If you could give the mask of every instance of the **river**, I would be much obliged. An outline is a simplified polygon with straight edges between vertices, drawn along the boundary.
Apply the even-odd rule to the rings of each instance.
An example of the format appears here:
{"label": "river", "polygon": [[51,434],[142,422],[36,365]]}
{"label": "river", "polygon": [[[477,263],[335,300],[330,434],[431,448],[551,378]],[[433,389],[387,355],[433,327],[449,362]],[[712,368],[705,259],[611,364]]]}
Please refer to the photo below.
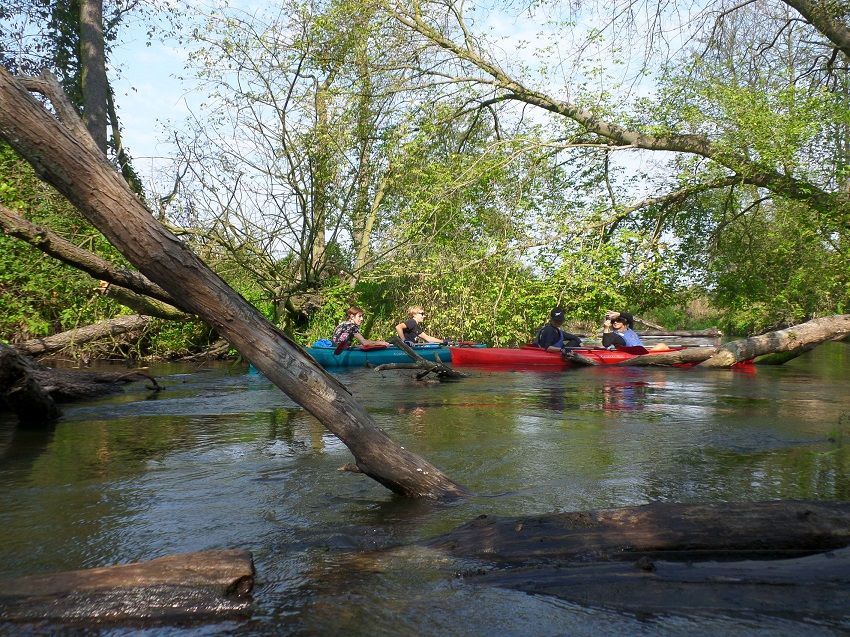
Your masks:
{"label": "river", "polygon": [[[10,419],[0,420],[0,577],[102,566],[212,548],[240,547],[252,551],[258,572],[250,617],[213,623],[147,627],[91,627],[88,634],[213,635],[550,635],[839,634],[850,630],[850,616],[825,622],[791,612],[778,616],[716,614],[637,616],[601,606],[585,607],[549,597],[468,584],[447,565],[422,551],[399,552],[369,567],[373,550],[432,537],[480,515],[527,515],[664,502],[716,502],[781,499],[849,500],[850,492],[850,344],[829,343],[782,367],[759,367],[756,371],[586,368],[561,373],[472,371],[470,377],[455,383],[416,382],[410,372],[355,370],[337,374],[391,437],[435,464],[475,495],[453,504],[412,501],[394,495],[372,480],[336,469],[352,459],[346,447],[263,377],[247,373],[245,364],[161,365],[149,369],[166,389],[156,395],[137,382],[116,396],[64,406],[64,417],[51,432],[21,431]],[[0,625],[0,634],[53,634],[58,627]]]}

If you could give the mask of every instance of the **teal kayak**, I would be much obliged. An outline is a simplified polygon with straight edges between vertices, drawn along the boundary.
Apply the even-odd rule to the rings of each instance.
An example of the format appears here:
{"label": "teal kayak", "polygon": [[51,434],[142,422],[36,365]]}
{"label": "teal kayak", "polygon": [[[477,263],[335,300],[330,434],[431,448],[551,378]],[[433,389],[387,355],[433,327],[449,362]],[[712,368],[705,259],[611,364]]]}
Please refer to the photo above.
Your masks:
{"label": "teal kayak", "polygon": [[[344,349],[335,355],[335,347],[321,347],[312,346],[305,349],[319,364],[326,368],[345,367],[363,367],[367,365],[377,366],[383,364],[412,362],[409,356],[402,350],[394,346],[380,348],[362,349],[358,347]],[[413,344],[412,349],[425,360],[434,361],[438,355],[442,363],[449,363],[451,359],[450,349],[437,343]]]}

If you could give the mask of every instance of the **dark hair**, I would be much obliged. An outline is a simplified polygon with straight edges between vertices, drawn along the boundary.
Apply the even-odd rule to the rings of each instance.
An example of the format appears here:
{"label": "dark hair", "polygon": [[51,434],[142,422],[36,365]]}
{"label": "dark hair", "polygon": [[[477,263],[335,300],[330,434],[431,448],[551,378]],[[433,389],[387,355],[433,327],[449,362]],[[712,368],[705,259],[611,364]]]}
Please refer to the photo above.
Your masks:
{"label": "dark hair", "polygon": [[355,316],[358,314],[364,314],[363,309],[355,305],[353,305],[348,308],[347,313],[348,318]]}
{"label": "dark hair", "polygon": [[634,318],[632,314],[625,312],[620,312],[619,316],[619,320],[628,326],[629,329],[633,329],[634,325]]}

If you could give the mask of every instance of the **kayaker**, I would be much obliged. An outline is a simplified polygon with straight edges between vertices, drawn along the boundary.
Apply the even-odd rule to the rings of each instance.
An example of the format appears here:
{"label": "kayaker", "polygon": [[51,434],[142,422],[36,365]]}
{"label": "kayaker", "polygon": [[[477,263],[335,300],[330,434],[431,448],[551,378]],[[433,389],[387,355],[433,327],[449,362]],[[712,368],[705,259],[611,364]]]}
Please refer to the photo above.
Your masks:
{"label": "kayaker", "polygon": [[606,313],[603,328],[602,343],[604,347],[639,346],[643,345],[639,336],[634,330],[634,318],[630,313],[622,312],[610,311]]}
{"label": "kayaker", "polygon": [[581,341],[579,337],[570,333],[564,331],[561,327],[565,320],[565,309],[559,306],[552,309],[549,321],[538,330],[534,340],[534,344],[543,349],[553,352],[559,352],[566,347],[581,347]]}
{"label": "kayaker", "polygon": [[430,343],[444,343],[443,339],[433,337],[424,332],[424,329],[421,324],[427,316],[422,306],[412,306],[408,308],[408,319],[396,325],[395,328],[399,338],[409,343],[415,343],[420,340]]}
{"label": "kayaker", "polygon": [[357,340],[361,345],[370,346],[389,346],[388,342],[381,340],[370,340],[365,338],[360,331],[360,327],[364,319],[364,313],[363,309],[357,306],[351,306],[347,311],[347,319],[335,328],[331,340],[334,346],[347,345],[351,345],[353,340]]}

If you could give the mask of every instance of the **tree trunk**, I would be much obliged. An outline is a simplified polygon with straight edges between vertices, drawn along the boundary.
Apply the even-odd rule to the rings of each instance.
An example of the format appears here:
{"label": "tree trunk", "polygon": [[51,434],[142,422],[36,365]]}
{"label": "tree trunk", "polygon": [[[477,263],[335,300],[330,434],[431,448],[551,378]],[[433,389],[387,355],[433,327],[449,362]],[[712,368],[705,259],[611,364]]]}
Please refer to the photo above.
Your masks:
{"label": "tree trunk", "polygon": [[88,130],[95,143],[105,156],[107,148],[107,102],[108,86],[106,67],[102,12],[103,8],[103,0],[80,0],[80,63],[84,119]]}
{"label": "tree trunk", "polygon": [[[179,301],[179,307],[201,317],[282,390],[311,413],[349,447],[360,470],[397,493],[410,496],[438,498],[464,495],[465,491],[427,461],[401,447],[380,430],[347,389],[315,363],[306,353],[270,323],[154,218],[103,157],[92,152],[88,143],[77,139],[55,119],[6,71],[0,68],[0,135],[34,166],[37,173],[67,197],[108,238],[135,267]],[[68,110],[55,107],[61,113]]]}
{"label": "tree trunk", "polygon": [[91,325],[66,331],[48,337],[31,339],[15,346],[19,351],[32,356],[41,356],[54,353],[66,348],[107,337],[113,337],[132,332],[138,332],[144,329],[150,321],[150,317],[137,315],[127,315],[110,319]]}
{"label": "tree trunk", "polygon": [[243,550],[212,550],[164,557],[145,562],[59,573],[14,578],[0,581],[0,618],[7,621],[80,620],[92,621],[165,620],[186,619],[247,613],[250,605],[249,594],[254,584],[254,568],[251,554]]}
{"label": "tree trunk", "polygon": [[719,351],[709,359],[699,364],[703,367],[729,367],[737,362],[754,359],[759,356],[771,353],[793,351],[805,347],[819,344],[850,332],[850,314],[846,314],[819,318],[785,329],[728,343],[721,347]]}

